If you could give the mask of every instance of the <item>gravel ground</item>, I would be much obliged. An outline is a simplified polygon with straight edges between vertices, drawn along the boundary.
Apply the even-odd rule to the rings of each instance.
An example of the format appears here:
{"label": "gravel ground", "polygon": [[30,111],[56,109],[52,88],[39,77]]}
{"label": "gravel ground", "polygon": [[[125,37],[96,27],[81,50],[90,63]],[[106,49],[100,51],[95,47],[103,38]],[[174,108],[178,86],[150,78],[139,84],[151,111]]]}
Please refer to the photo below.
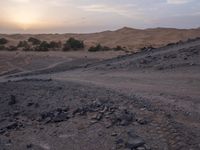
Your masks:
{"label": "gravel ground", "polygon": [[[20,68],[20,72],[9,72],[1,75],[0,82],[0,150],[21,150],[25,149],[40,150],[110,150],[200,150],[200,100],[199,102],[200,94],[200,67],[200,40],[195,40],[187,43],[172,45],[163,48],[151,50],[145,50],[141,53],[122,56],[110,59],[90,58],[91,57],[60,59],[52,57],[45,59],[40,58],[41,63],[45,65],[36,69],[32,67],[28,68],[19,64],[15,65],[16,60],[10,56],[8,60],[14,69]],[[40,65],[35,61],[31,61],[30,66],[35,66]]]}

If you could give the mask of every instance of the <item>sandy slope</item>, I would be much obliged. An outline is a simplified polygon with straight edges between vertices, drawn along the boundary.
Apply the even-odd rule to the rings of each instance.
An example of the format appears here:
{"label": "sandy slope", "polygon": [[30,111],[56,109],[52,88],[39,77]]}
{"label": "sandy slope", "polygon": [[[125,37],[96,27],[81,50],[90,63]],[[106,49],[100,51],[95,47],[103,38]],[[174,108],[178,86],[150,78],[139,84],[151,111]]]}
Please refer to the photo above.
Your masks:
{"label": "sandy slope", "polygon": [[199,37],[200,35],[200,29],[176,29],[166,28],[144,29],[146,30],[135,29],[124,27],[124,28],[114,31],[107,31],[98,33],[84,34],[50,34],[28,35],[23,35],[19,34],[11,35],[2,35],[1,33],[0,37],[5,37],[9,39],[11,41],[10,44],[17,44],[19,40],[27,40],[29,36],[30,37],[35,37],[39,39],[44,40],[50,41],[52,40],[59,41],[63,41],[63,42],[70,37],[74,37],[78,39],[83,40],[87,46],[88,47],[92,45],[97,45],[95,44],[100,43],[103,45],[111,47],[115,47],[118,45],[126,47],[131,50],[132,50],[152,45],[152,46],[157,47],[163,46],[169,43],[181,41],[179,40],[187,40],[188,38],[192,38]]}

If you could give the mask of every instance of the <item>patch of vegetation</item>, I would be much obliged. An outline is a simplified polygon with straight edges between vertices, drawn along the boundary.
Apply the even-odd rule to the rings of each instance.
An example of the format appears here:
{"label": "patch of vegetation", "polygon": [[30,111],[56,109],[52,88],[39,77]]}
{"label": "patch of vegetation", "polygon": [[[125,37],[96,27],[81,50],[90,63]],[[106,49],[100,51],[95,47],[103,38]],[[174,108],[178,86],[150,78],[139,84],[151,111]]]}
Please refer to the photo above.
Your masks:
{"label": "patch of vegetation", "polygon": [[29,45],[27,41],[20,41],[17,46],[17,47],[21,48],[19,47],[25,47],[29,46]]}
{"label": "patch of vegetation", "polygon": [[58,49],[62,47],[62,43],[59,41],[60,42],[51,41],[49,44],[49,48],[54,49]]}
{"label": "patch of vegetation", "polygon": [[75,38],[69,38],[63,46],[63,50],[66,51],[72,50],[76,50],[84,48],[84,44],[83,41],[76,40]]}
{"label": "patch of vegetation", "polygon": [[28,39],[28,42],[32,43],[32,45],[37,45],[41,44],[41,41],[38,39],[31,37]]}
{"label": "patch of vegetation", "polygon": [[90,52],[104,51],[107,51],[112,49],[106,46],[101,46],[101,44],[98,44],[98,45],[90,47],[88,50]]}
{"label": "patch of vegetation", "polygon": [[4,45],[8,43],[8,40],[4,38],[0,38],[0,45]]}
{"label": "patch of vegetation", "polygon": [[50,45],[48,42],[44,41],[42,41],[40,45],[36,47],[35,46],[35,51],[49,51]]}

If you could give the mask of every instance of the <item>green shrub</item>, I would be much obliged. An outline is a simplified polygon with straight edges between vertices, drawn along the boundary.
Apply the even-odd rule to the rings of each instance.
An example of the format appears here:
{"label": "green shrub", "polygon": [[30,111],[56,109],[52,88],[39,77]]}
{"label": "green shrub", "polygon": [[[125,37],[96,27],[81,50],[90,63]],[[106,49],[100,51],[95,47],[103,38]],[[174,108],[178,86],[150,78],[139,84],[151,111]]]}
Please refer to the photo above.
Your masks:
{"label": "green shrub", "polygon": [[98,45],[90,47],[88,51],[93,52],[101,51],[102,49],[102,47],[99,43]]}
{"label": "green shrub", "polygon": [[3,45],[8,43],[8,40],[4,38],[0,38],[0,45]]}
{"label": "green shrub", "polygon": [[35,47],[35,51],[48,51],[50,47],[49,43],[45,41],[42,41],[40,45]]}
{"label": "green shrub", "polygon": [[27,41],[20,41],[17,46],[18,47],[28,47],[29,45]]}
{"label": "green shrub", "polygon": [[51,41],[49,44],[49,48],[54,49],[56,49],[61,48],[62,44],[59,40],[59,42]]}
{"label": "green shrub", "polygon": [[32,43],[32,45],[37,45],[41,44],[41,41],[38,39],[31,37],[28,39],[28,42]]}
{"label": "green shrub", "polygon": [[63,50],[65,51],[72,50],[76,50],[84,48],[84,44],[83,41],[76,40],[75,38],[69,38],[63,46]]}
{"label": "green shrub", "polygon": [[112,49],[106,46],[101,46],[99,43],[98,45],[90,47],[88,50],[90,52],[104,51],[107,51]]}

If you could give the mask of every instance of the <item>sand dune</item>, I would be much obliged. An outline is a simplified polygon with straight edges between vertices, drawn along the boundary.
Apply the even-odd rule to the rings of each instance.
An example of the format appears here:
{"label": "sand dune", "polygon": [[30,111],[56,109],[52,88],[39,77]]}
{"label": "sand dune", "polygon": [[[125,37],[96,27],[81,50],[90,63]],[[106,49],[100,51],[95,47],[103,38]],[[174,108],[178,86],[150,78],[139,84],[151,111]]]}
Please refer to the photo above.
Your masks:
{"label": "sand dune", "polygon": [[118,45],[125,47],[130,50],[136,50],[145,46],[150,46],[159,47],[165,45],[169,43],[177,42],[181,40],[186,40],[190,38],[200,37],[200,28],[194,29],[180,29],[166,28],[162,28],[144,29],[144,30],[125,27],[118,30],[112,31],[106,31],[97,33],[83,34],[68,34],[70,33],[62,34],[39,34],[35,35],[27,34],[16,34],[10,35],[0,34],[0,37],[4,37],[8,39],[10,41],[8,45],[15,45],[21,40],[26,40],[30,37],[35,37],[42,40],[50,41],[54,40],[55,41],[60,41],[64,42],[65,41],[70,37],[74,37],[80,40],[83,40],[86,45],[86,48],[90,47],[91,45],[95,45],[99,43],[105,46],[114,47]]}

